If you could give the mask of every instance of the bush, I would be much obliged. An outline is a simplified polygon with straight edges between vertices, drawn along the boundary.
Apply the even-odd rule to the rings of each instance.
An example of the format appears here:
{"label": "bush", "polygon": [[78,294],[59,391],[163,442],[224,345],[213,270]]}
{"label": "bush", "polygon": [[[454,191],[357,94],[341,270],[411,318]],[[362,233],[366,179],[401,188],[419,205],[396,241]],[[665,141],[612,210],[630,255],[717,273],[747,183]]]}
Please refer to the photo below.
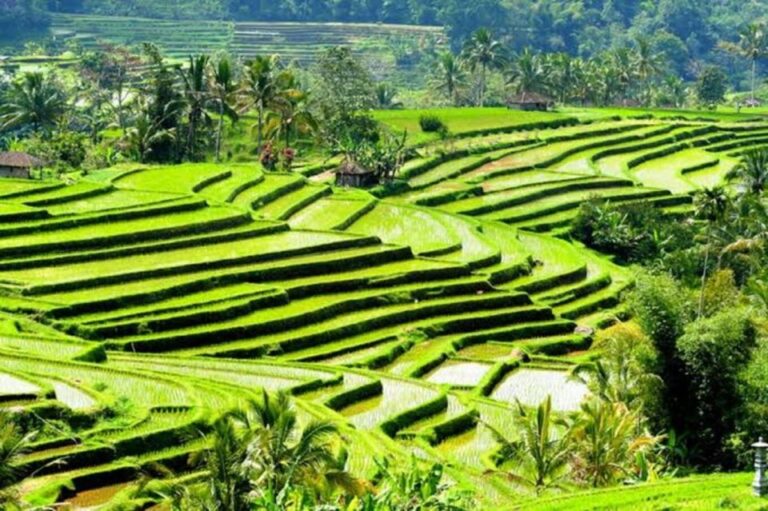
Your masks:
{"label": "bush", "polygon": [[747,311],[743,309],[729,309],[710,317],[698,320],[689,325],[677,343],[678,352],[688,384],[685,419],[685,430],[691,433],[689,439],[693,461],[703,463],[731,467],[735,465],[725,441],[735,432],[736,425],[742,414],[739,391],[739,375],[748,366],[756,335]]}
{"label": "bush", "polygon": [[447,127],[440,118],[434,115],[422,115],[419,119],[419,124],[423,132],[428,133],[447,133]]}

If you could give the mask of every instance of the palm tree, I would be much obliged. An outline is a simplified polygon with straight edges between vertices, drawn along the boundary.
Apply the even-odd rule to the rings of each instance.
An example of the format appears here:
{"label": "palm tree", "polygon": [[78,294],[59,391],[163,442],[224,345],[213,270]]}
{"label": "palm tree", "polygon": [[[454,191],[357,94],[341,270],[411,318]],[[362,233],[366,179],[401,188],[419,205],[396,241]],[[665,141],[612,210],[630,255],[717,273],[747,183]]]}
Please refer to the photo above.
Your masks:
{"label": "palm tree", "polygon": [[740,33],[738,43],[723,42],[721,45],[725,50],[737,55],[749,59],[751,63],[751,100],[755,100],[756,73],[757,61],[765,56],[768,51],[768,32],[764,23],[751,23],[744,28]]}
{"label": "palm tree", "polygon": [[483,28],[481,28],[474,32],[465,45],[462,55],[470,70],[474,71],[480,68],[479,83],[479,106],[484,107],[488,71],[502,69],[507,62],[506,52],[501,42],[494,39],[490,31]]}
{"label": "palm tree", "polygon": [[272,140],[278,140],[283,139],[286,148],[291,147],[291,137],[293,133],[308,135],[315,132],[319,128],[315,118],[309,107],[309,94],[297,88],[288,88],[281,93],[275,100],[272,111],[266,114],[264,131],[267,137]]}
{"label": "palm tree", "polygon": [[381,83],[376,86],[375,92],[377,103],[377,108],[382,109],[395,109],[402,108],[403,104],[397,98],[397,90],[393,87],[385,83]]}
{"label": "palm tree", "polygon": [[4,103],[0,108],[0,130],[17,128],[26,125],[31,125],[35,133],[41,129],[47,132],[59,119],[66,112],[66,97],[61,85],[54,79],[40,72],[24,73],[20,80],[13,83],[6,94]]}
{"label": "palm tree", "polygon": [[634,58],[636,73],[645,88],[643,103],[647,105],[650,101],[650,81],[660,73],[663,65],[663,60],[660,54],[655,53],[649,40],[642,37],[636,39],[636,46]]}
{"label": "palm tree", "polygon": [[745,153],[738,165],[727,174],[726,178],[730,181],[737,181],[744,193],[750,193],[760,197],[768,185],[768,149],[762,148],[758,148]]}
{"label": "palm tree", "polygon": [[244,461],[247,457],[247,447],[253,436],[253,431],[236,428],[234,423],[229,420],[221,420],[216,422],[210,435],[213,439],[210,449],[203,454],[204,458],[203,466],[207,471],[208,475],[205,486],[200,495],[180,495],[195,502],[199,508],[212,511],[220,509],[226,511],[246,511],[251,509],[248,494],[251,488],[251,483],[247,473],[243,468]]}
{"label": "palm tree", "polygon": [[321,488],[332,480],[340,480],[341,464],[334,445],[339,433],[337,427],[329,421],[312,421],[301,429],[287,393],[281,392],[271,395],[264,391],[260,400],[251,401],[246,407],[229,416],[236,428],[251,432],[243,465],[256,492],[277,495],[284,493],[292,487],[311,489]]}
{"label": "palm tree", "polygon": [[513,86],[516,94],[522,94],[536,92],[545,92],[549,85],[550,71],[543,57],[526,47],[512,62],[508,72],[507,84]]}
{"label": "palm tree", "polygon": [[263,143],[263,133],[265,113],[279,93],[279,58],[275,55],[270,57],[258,56],[247,65],[243,91],[243,95],[246,100],[246,108],[256,108],[258,117],[257,126],[257,152],[261,151]]}
{"label": "palm tree", "polygon": [[459,91],[466,83],[466,74],[458,59],[450,52],[443,52],[438,57],[434,88],[446,95],[446,96],[455,107],[459,102]]}
{"label": "palm tree", "polygon": [[[499,454],[500,465],[511,463],[515,468],[515,472],[504,474],[512,481],[533,487],[539,493],[551,487],[557,486],[562,479],[570,456],[570,441],[566,423],[553,415],[550,395],[546,400],[537,407],[534,413],[525,410],[519,402],[516,417],[519,428],[520,439],[515,441],[508,440],[502,433],[487,424],[486,425],[501,447]],[[562,433],[558,435],[557,427],[562,428]]]}
{"label": "palm tree", "polygon": [[[142,163],[148,161],[153,157],[152,150],[156,145],[165,142],[172,142],[176,140],[177,133],[175,128],[168,129],[164,127],[165,118],[154,119],[153,115],[148,105],[142,102],[137,105],[137,110],[131,127],[127,129],[125,136],[123,138],[123,143],[133,159]],[[172,111],[169,115],[174,115]]]}
{"label": "palm tree", "polygon": [[222,57],[213,68],[210,78],[210,86],[214,103],[218,110],[218,123],[216,132],[215,153],[216,162],[220,161],[222,137],[225,116],[230,119],[233,123],[237,121],[239,117],[236,111],[233,107],[237,90],[237,84],[235,74],[234,65],[229,57]]}
{"label": "palm tree", "polygon": [[[721,187],[716,187],[712,188],[705,188],[697,193],[694,200],[695,213],[697,217],[704,219],[707,223],[704,265],[702,273],[698,312],[699,317],[703,316],[704,300],[704,288],[706,283],[712,240],[713,229],[716,224],[723,219],[730,204],[730,199],[725,190]],[[768,177],[768,171],[765,176]]]}
{"label": "palm tree", "polygon": [[200,55],[196,57],[189,56],[189,66],[185,69],[179,69],[179,75],[181,76],[184,89],[183,95],[187,111],[188,121],[187,152],[190,159],[195,159],[197,150],[197,134],[201,121],[209,119],[206,109],[211,97],[206,78],[206,74],[210,59],[207,55]]}
{"label": "palm tree", "polygon": [[609,64],[612,68],[611,72],[614,73],[618,81],[619,89],[621,93],[622,99],[626,100],[628,92],[631,87],[634,80],[637,75],[637,70],[633,53],[629,48],[624,47],[615,49],[610,55]]}
{"label": "palm tree", "polygon": [[23,434],[9,413],[0,411],[0,509],[14,509],[18,504],[15,493],[9,487],[18,482],[19,473],[17,472],[16,465],[25,452],[27,447],[34,437],[35,433]]}
{"label": "palm tree", "polygon": [[644,433],[636,434],[639,419],[637,412],[631,410],[623,403],[593,399],[582,404],[580,412],[572,425],[570,438],[574,447],[572,468],[576,478],[585,481],[593,487],[605,486],[632,474],[636,455],[647,450],[658,442],[658,438]]}

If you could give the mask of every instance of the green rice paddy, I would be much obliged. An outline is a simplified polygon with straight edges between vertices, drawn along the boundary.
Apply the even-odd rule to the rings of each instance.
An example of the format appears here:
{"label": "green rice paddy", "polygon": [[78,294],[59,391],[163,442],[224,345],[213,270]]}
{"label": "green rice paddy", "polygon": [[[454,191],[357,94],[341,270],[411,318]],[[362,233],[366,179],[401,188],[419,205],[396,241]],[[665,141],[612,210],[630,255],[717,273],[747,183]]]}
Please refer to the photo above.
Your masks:
{"label": "green rice paddy", "polygon": [[[587,388],[569,379],[570,353],[588,349],[591,339],[576,327],[598,328],[622,310],[623,291],[631,284],[631,271],[569,241],[565,233],[583,201],[596,197],[616,202],[648,201],[663,212],[676,215],[690,207],[690,190],[721,183],[738,158],[733,153],[758,142],[768,128],[762,123],[734,124],[696,119],[614,120],[602,112],[522,113],[501,109],[436,111],[459,139],[442,140],[419,133],[417,111],[377,112],[381,122],[408,130],[417,154],[406,166],[402,191],[383,200],[364,190],[340,190],[323,173],[310,180],[299,173],[268,173],[255,164],[205,164],[107,169],[75,184],[0,179],[0,389],[0,404],[29,414],[59,406],[91,419],[71,426],[74,443],[50,431],[21,463],[24,472],[32,475],[26,494],[73,480],[76,502],[108,502],[127,486],[113,479],[134,462],[126,484],[139,480],[142,464],[165,462],[179,473],[193,472],[188,455],[207,446],[188,435],[264,388],[290,390],[303,414],[337,420],[348,436],[352,465],[363,472],[374,470],[369,453],[385,454],[404,461],[413,454],[444,462],[477,488],[494,488],[480,496],[490,509],[575,509],[594,501],[593,509],[621,509],[618,491],[531,501],[517,489],[486,475],[496,443],[483,422],[512,431],[514,402],[533,405],[551,394],[560,413],[576,408]],[[663,483],[625,490],[639,509],[672,490]],[[691,490],[690,507],[681,496],[678,509],[706,509],[716,497]],[[721,496],[743,501],[740,476],[725,476]],[[553,354],[561,358],[555,370],[524,362],[526,355]],[[443,426],[476,411],[479,420],[458,421],[460,428]],[[67,496],[51,490],[50,505]]]}

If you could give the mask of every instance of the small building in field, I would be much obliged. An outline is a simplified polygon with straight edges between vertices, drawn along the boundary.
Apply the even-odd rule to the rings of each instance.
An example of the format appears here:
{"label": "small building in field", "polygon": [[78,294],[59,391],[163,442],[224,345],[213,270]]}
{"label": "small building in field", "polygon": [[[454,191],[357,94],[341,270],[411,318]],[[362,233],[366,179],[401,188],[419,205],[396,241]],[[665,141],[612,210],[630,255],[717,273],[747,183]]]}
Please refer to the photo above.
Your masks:
{"label": "small building in field", "polygon": [[25,153],[17,152],[0,152],[0,177],[22,178],[27,179],[31,179],[31,170],[42,166],[43,162],[37,158]]}
{"label": "small building in field", "polygon": [[526,111],[547,111],[554,108],[555,103],[553,99],[538,93],[532,92],[525,92],[508,99],[507,104],[508,108]]}
{"label": "small building in field", "polygon": [[346,160],[335,171],[336,178],[335,182],[337,186],[361,188],[369,188],[379,184],[379,180],[374,171],[363,167],[354,161]]}

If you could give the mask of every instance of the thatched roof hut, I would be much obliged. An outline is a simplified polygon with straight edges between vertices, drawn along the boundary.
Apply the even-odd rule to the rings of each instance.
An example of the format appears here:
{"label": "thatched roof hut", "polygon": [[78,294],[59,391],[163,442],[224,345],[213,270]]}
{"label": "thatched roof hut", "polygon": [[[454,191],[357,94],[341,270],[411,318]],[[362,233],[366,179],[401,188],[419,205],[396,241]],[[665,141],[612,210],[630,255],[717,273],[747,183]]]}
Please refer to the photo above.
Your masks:
{"label": "thatched roof hut", "polygon": [[26,153],[16,152],[0,152],[0,177],[31,178],[31,170],[42,166],[43,162],[39,159]]}
{"label": "thatched roof hut", "polygon": [[379,180],[374,171],[363,167],[355,161],[346,159],[335,171],[336,179],[336,185],[340,186],[362,188],[367,188],[375,186],[379,184]]}
{"label": "thatched roof hut", "polygon": [[547,111],[554,107],[555,103],[553,99],[538,93],[532,92],[524,92],[508,99],[507,104],[508,108],[511,108],[526,111]]}

